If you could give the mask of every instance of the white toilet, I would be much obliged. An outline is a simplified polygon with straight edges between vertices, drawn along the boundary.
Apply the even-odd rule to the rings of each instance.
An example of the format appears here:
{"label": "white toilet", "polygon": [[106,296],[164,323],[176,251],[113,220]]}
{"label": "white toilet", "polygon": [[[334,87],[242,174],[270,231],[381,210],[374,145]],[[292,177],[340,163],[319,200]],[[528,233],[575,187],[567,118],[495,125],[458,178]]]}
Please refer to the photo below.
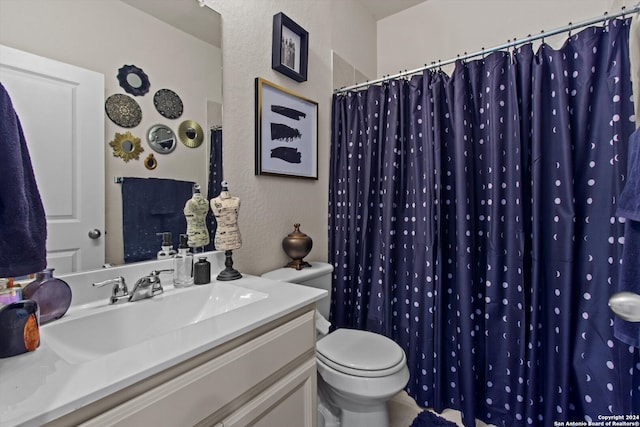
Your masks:
{"label": "white toilet", "polygon": [[[325,320],[329,317],[330,295],[317,303],[316,324],[319,333],[316,348],[318,379],[318,427],[389,427],[389,422],[386,402],[406,385],[409,379],[409,373],[404,352],[394,341],[382,335],[365,331],[350,329],[338,329],[327,335],[329,323]],[[299,270],[284,268],[265,273],[262,277],[324,289],[330,293],[332,288],[331,277],[333,267],[327,263],[311,262],[312,267]]]}

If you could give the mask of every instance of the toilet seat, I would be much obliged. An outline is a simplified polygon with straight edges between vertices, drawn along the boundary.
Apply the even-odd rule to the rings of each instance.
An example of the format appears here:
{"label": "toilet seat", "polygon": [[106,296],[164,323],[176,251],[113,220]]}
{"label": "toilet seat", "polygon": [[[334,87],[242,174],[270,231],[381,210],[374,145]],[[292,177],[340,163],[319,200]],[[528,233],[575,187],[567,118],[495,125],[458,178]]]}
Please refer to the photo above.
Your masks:
{"label": "toilet seat", "polygon": [[337,330],[318,341],[316,347],[316,352],[318,359],[330,367],[340,372],[350,375],[361,377],[377,378],[392,375],[401,370],[406,364],[406,358],[403,350],[392,340],[382,335],[366,331],[343,328]]}

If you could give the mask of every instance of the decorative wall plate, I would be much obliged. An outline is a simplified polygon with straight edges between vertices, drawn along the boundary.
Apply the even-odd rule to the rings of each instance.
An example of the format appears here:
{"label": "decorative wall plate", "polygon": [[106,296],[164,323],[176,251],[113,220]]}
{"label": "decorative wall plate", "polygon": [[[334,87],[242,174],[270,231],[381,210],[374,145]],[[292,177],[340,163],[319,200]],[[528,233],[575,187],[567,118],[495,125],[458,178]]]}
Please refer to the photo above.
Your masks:
{"label": "decorative wall plate", "polygon": [[177,119],[183,114],[183,104],[179,96],[174,92],[168,89],[159,89],[154,96],[154,104],[157,111],[163,116],[170,119]]}
{"label": "decorative wall plate", "polygon": [[175,150],[177,142],[174,132],[167,126],[162,124],[156,124],[149,128],[147,135],[147,142],[152,149],[158,153],[163,154],[168,154]]}
{"label": "decorative wall plate", "polygon": [[134,136],[128,131],[123,134],[115,132],[115,139],[108,143],[113,149],[113,156],[122,158],[126,162],[133,159],[138,160],[139,158],[139,154],[145,150],[141,146],[140,138]]}
{"label": "decorative wall plate", "polygon": [[126,92],[136,96],[142,96],[148,92],[150,85],[148,77],[144,71],[134,65],[123,65],[118,71],[117,78],[121,86]]}
{"label": "decorative wall plate", "polygon": [[178,135],[180,139],[184,145],[191,148],[195,148],[201,145],[204,137],[202,128],[196,121],[190,120],[184,120],[179,126],[178,131]]}
{"label": "decorative wall plate", "polygon": [[126,128],[132,128],[138,125],[142,118],[142,112],[138,103],[132,98],[123,94],[114,94],[107,98],[105,102],[105,110],[107,115],[111,121],[120,126]]}

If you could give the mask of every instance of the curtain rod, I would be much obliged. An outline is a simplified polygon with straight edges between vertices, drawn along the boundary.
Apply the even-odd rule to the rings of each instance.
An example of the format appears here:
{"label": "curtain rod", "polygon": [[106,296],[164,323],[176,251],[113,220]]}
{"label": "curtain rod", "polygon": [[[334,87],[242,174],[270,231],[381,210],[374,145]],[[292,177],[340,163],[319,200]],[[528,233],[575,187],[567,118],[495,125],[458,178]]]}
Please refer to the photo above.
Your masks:
{"label": "curtain rod", "polygon": [[393,75],[389,75],[374,80],[345,87],[335,90],[334,93],[340,93],[368,86],[386,81],[419,73],[423,71],[444,66],[454,63],[459,60],[464,60],[475,57],[485,55],[492,52],[523,44],[561,33],[567,32],[594,24],[626,15],[640,12],[640,2],[628,11],[623,5],[620,12],[612,14],[605,13],[603,16],[591,19],[574,24],[570,23],[563,27],[548,31],[543,31],[539,34],[516,40],[490,48],[467,54],[443,61],[441,61],[415,69],[398,73]]}

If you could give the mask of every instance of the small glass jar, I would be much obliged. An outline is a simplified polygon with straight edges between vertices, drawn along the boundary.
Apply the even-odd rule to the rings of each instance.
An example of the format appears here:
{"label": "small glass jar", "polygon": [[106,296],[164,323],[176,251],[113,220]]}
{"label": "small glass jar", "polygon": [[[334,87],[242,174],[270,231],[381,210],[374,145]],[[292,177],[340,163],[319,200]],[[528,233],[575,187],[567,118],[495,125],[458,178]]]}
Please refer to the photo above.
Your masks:
{"label": "small glass jar", "polygon": [[210,283],[211,276],[210,263],[206,257],[199,257],[198,262],[195,263],[194,268],[194,284],[198,285]]}

